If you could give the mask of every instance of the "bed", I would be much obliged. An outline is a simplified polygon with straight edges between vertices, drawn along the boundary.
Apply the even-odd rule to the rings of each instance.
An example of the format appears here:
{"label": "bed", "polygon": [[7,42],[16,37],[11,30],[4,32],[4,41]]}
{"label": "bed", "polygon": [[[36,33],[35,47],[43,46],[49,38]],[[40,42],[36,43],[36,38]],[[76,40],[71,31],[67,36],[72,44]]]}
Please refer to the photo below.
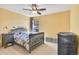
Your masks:
{"label": "bed", "polygon": [[14,42],[19,45],[23,47],[24,47],[30,54],[32,50],[42,44],[44,44],[44,32],[34,33],[28,33],[25,28],[19,28],[11,30],[11,34],[12,32],[14,37]]}

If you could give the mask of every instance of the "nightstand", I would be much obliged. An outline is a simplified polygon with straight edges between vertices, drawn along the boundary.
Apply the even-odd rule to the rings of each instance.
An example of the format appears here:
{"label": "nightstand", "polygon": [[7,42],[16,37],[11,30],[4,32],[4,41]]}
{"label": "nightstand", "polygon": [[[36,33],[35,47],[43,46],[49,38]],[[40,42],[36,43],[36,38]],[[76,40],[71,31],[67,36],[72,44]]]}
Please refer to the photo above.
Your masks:
{"label": "nightstand", "polygon": [[14,37],[12,33],[5,33],[7,34],[2,34],[2,46],[5,48],[9,46],[15,45],[14,44]]}

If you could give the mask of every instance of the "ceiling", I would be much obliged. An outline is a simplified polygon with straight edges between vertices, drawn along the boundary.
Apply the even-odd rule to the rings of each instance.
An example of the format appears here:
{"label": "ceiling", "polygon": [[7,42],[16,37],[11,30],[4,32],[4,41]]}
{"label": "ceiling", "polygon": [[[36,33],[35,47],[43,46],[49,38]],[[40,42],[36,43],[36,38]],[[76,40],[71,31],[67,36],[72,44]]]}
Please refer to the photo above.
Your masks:
{"label": "ceiling", "polygon": [[[3,8],[8,10],[14,12],[24,15],[31,17],[37,16],[41,16],[41,15],[35,14],[34,14],[30,11],[23,10],[23,8],[26,8],[31,9],[31,4],[0,4],[0,8]],[[46,15],[55,13],[65,11],[70,10],[71,6],[70,4],[38,4],[38,8],[46,8],[46,10],[44,11],[39,11],[43,14],[42,15]]]}

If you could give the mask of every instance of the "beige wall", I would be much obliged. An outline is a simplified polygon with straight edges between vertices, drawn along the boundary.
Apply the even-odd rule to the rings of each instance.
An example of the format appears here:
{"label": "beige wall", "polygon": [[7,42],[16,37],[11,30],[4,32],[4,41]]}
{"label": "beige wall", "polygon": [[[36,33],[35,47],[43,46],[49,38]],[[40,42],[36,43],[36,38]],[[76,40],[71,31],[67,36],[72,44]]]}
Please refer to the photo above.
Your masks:
{"label": "beige wall", "polygon": [[[36,17],[34,17],[38,19],[36,20],[39,20],[39,26],[40,24],[39,28],[40,26],[40,31],[44,31],[46,35],[46,36],[55,37],[57,36],[55,35],[59,32],[65,31],[69,31],[70,29],[70,11],[66,11],[64,12],[57,13],[55,14],[51,14],[46,16],[42,16]],[[13,12],[11,12],[7,10],[0,8],[0,33],[4,32],[7,30],[3,29],[7,26],[8,27],[7,32],[8,30],[12,29],[13,26],[18,27],[23,27],[28,28],[29,31],[29,17],[27,17],[23,15],[18,14]]]}
{"label": "beige wall", "polygon": [[71,26],[71,31],[77,33],[75,34],[79,34],[79,5],[73,5],[71,9],[71,17],[70,15],[71,19],[71,24],[70,22]]}
{"label": "beige wall", "polygon": [[52,14],[45,16],[34,17],[38,20],[39,20],[40,27],[39,25],[40,31],[41,31],[45,32],[46,36],[52,37],[56,37],[56,34],[59,32],[66,31],[64,32],[69,31],[70,31],[70,11],[64,11],[66,12],[55,13],[57,14]]}
{"label": "beige wall", "polygon": [[70,15],[71,19],[71,24],[70,22],[71,26],[71,32],[73,32],[77,34],[78,38],[78,45],[79,43],[79,5],[73,5],[71,9],[71,17]]}
{"label": "beige wall", "polygon": [[[27,17],[23,15],[18,14],[7,10],[0,8],[0,33],[7,31],[11,29],[12,29],[13,26],[18,27],[24,27],[29,29],[29,25],[28,27],[29,23],[28,25],[29,21],[29,17]],[[5,29],[6,25],[8,27],[7,30]]]}

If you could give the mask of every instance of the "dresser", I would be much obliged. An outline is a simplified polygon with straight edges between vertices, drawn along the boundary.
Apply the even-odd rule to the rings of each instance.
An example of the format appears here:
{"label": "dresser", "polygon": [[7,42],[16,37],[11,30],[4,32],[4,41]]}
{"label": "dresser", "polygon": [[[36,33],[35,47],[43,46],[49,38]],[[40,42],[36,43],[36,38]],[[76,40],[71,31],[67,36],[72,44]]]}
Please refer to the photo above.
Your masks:
{"label": "dresser", "polygon": [[0,34],[0,47],[2,47],[2,34]]}
{"label": "dresser", "polygon": [[62,32],[58,34],[58,54],[61,55],[77,55],[77,39],[76,41],[77,37],[76,39],[77,36],[73,33],[69,32]]}

